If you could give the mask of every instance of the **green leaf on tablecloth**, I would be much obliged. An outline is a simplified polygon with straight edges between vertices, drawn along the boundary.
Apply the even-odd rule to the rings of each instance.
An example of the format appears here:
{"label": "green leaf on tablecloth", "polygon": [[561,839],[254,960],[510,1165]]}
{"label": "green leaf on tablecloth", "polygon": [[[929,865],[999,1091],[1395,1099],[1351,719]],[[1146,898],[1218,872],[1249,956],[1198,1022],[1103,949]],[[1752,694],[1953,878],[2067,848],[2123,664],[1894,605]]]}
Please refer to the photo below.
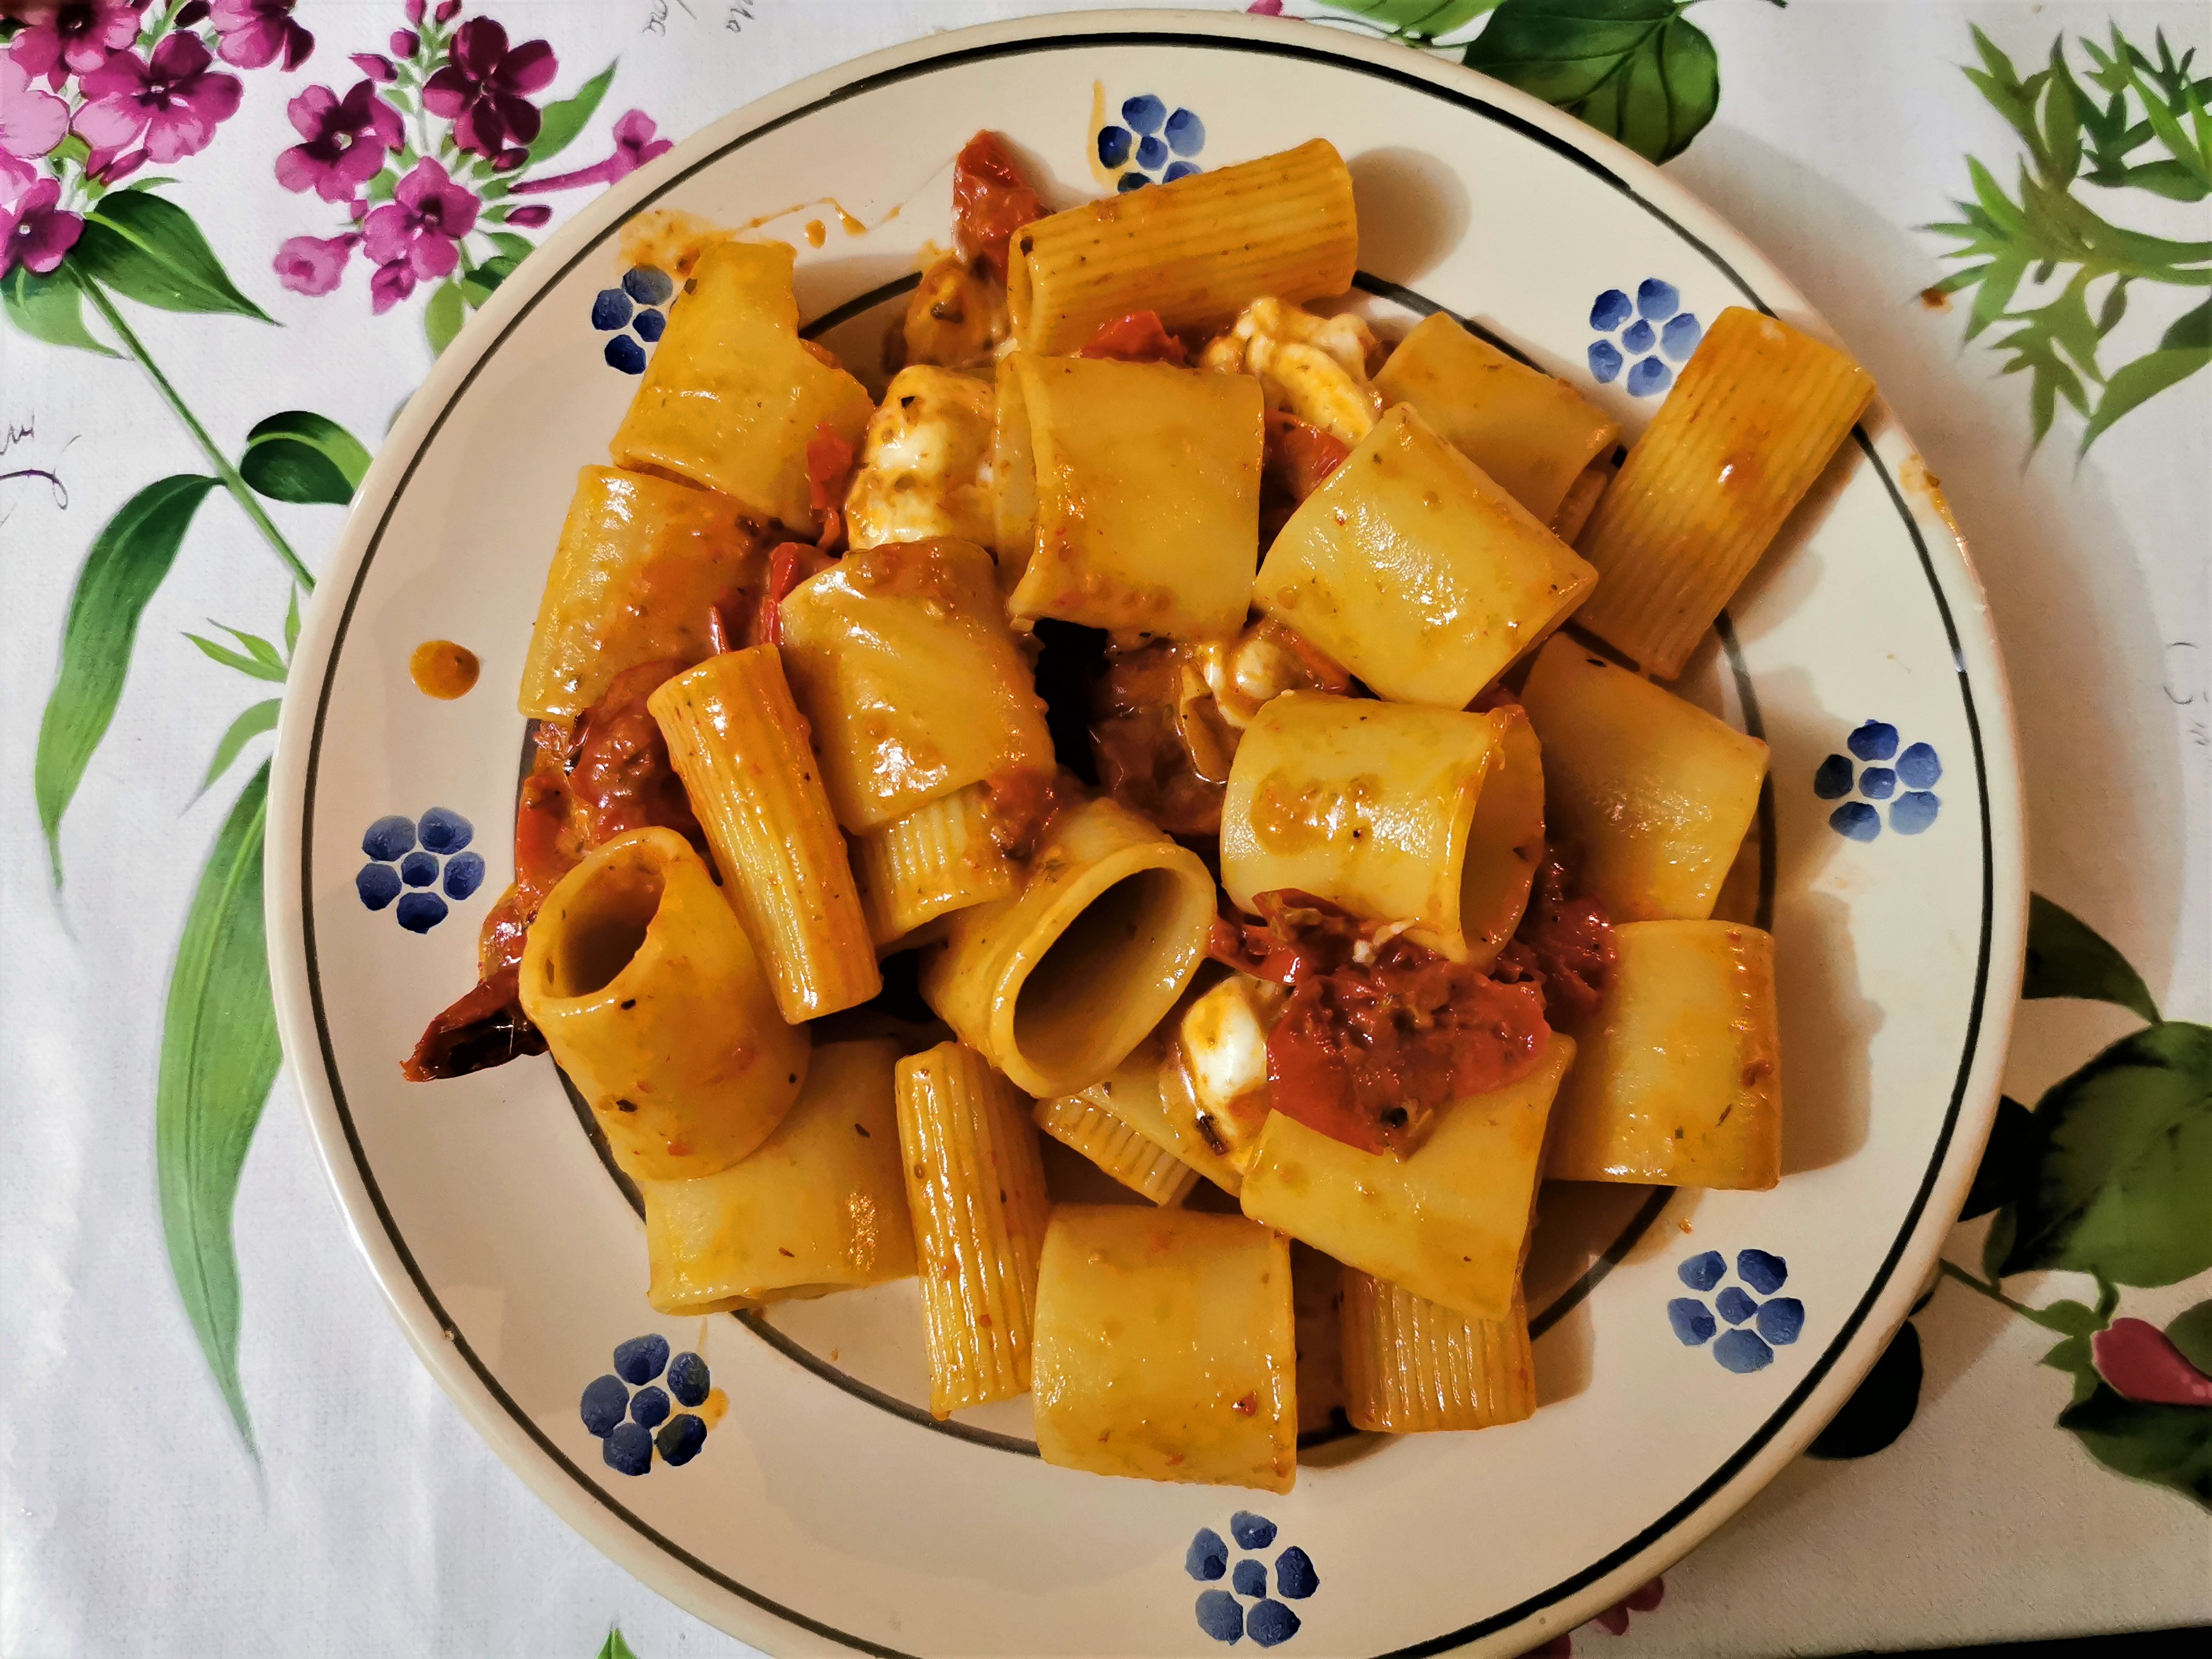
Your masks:
{"label": "green leaf on tablecloth", "polygon": [[1808,1447],[1808,1455],[1828,1461],[1865,1457],[1886,1449],[1899,1437],[1916,1415],[1923,1373],[1922,1347],[1917,1328],[1909,1321],[1903,1325],[1844,1407]]}
{"label": "green leaf on tablecloth", "polygon": [[370,453],[341,425],[312,411],[295,410],[271,416],[252,428],[238,467],[240,474],[257,492],[275,500],[301,504],[347,505],[370,464]]}
{"label": "green leaf on tablecloth", "polygon": [[2090,1455],[2105,1466],[2134,1478],[2169,1486],[2193,1498],[2202,1507],[2212,1510],[2212,1408],[2129,1401],[2101,1382],[2087,1396],[2070,1404],[2057,1418],[2058,1425],[2076,1435]]}
{"label": "green leaf on tablecloth", "polygon": [[2212,1300],[2200,1302],[2177,1316],[2165,1327],[2165,1334],[2184,1358],[2199,1370],[2212,1376]]}
{"label": "green leaf on tablecloth", "polygon": [[1709,38],[1684,15],[1683,0],[1504,0],[1463,55],[1467,64],[1553,104],[1623,142],[1653,161],[1664,161],[1683,150],[1714,115],[1720,97],[1717,56]]}
{"label": "green leaf on tablecloth", "polygon": [[112,356],[120,355],[100,343],[87,331],[82,317],[82,290],[65,272],[42,276],[20,264],[0,283],[0,311],[20,332],[52,344]]}
{"label": "green leaf on tablecloth", "polygon": [[471,309],[479,308],[517,267],[520,260],[501,254],[463,273],[459,281],[465,300]]}
{"label": "green leaf on tablecloth", "polygon": [[618,1627],[611,1629],[596,1659],[637,1659],[637,1656],[627,1643]]}
{"label": "green leaf on tablecloth", "polygon": [[2118,951],[2079,919],[2041,894],[2031,894],[2028,936],[2021,997],[2025,1000],[2069,998],[2106,1002],[2135,1012],[2154,1024],[2160,1018],[2157,1005],[2137,973]]}
{"label": "green leaf on tablecloth", "polygon": [[226,731],[218,744],[200,788],[203,793],[232,765],[246,744],[254,737],[275,729],[281,707],[281,699],[270,699],[253,705],[243,711]]}
{"label": "green leaf on tablecloth", "polygon": [[544,106],[537,138],[529,145],[527,167],[534,167],[559,153],[578,136],[595,112],[610,85],[617,65],[613,62],[586,82],[571,97]]}
{"label": "green leaf on tablecloth", "polygon": [[2179,1022],[2154,1025],[2110,1047],[2045,1094],[2035,1112],[2045,1141],[2035,1186],[2005,1212],[2017,1223],[1998,1273],[2054,1268],[2099,1273],[2116,1284],[2155,1286],[2176,1283],[2212,1267],[2212,1028]]}
{"label": "green leaf on tablecloth", "polygon": [[219,481],[212,477],[185,475],[161,479],[133,496],[96,536],[77,580],[64,626],[59,670],[42,716],[33,769],[33,792],[57,886],[63,879],[58,828],[91,757],[109,727],[122,690],[143,612],[169,570],[196,508]]}
{"label": "green leaf on tablecloth", "polygon": [[448,280],[433,294],[423,313],[424,332],[434,356],[441,353],[459,332],[466,315],[463,293],[458,283]]}
{"label": "green leaf on tablecloth", "polygon": [[287,665],[281,655],[268,641],[224,624],[215,624],[232,635],[246,649],[244,654],[228,648],[203,636],[187,632],[185,637],[210,659],[252,678],[280,684],[287,678]]}
{"label": "green leaf on tablecloth", "polygon": [[2205,302],[2176,320],[2163,335],[2160,347],[2113,372],[2086,427],[2081,446],[2083,451],[2112,425],[2152,397],[2190,377],[2212,362],[2212,301]]}
{"label": "green leaf on tablecloth", "polygon": [[387,167],[369,180],[365,190],[366,198],[372,202],[386,202],[395,199],[397,176],[392,168]]}
{"label": "green leaf on tablecloth", "polygon": [[1500,0],[1326,0],[1332,9],[1364,17],[1399,36],[1415,40],[1430,40],[1452,33],[1499,6]]}
{"label": "green leaf on tablecloth", "polygon": [[289,597],[284,626],[284,646],[288,657],[296,646],[300,629],[299,590],[295,586]]}
{"label": "green leaf on tablecloth", "polygon": [[142,192],[118,191],[106,196],[86,216],[82,234],[69,258],[73,267],[123,295],[157,308],[185,313],[222,313],[273,321],[233,284],[199,229],[184,209],[161,197]]}
{"label": "green leaf on tablecloth", "polygon": [[1959,1219],[1973,1219],[2014,1200],[2033,1182],[2041,1150],[2041,1136],[2034,1116],[2021,1102],[2002,1097],[1992,1129]]}
{"label": "green leaf on tablecloth", "polygon": [[264,762],[230,811],[200,877],[180,940],[165,1013],[156,1098],[156,1160],[163,1228],[175,1283],[208,1363],[249,1448],[253,1434],[238,1373],[240,1295],[231,1217],[243,1163],[281,1057],[268,973],[262,902],[264,842],[270,765]]}
{"label": "green leaf on tablecloth", "polygon": [[2001,1279],[2003,1263],[2011,1252],[2017,1232],[2017,1217],[2014,1207],[2009,1204],[1996,1210],[1984,1239],[1982,1255],[1982,1264],[1985,1278],[1993,1284]]}
{"label": "green leaf on tablecloth", "polygon": [[534,251],[534,244],[526,237],[511,231],[495,231],[489,233],[491,241],[509,258],[518,264]]}
{"label": "green leaf on tablecloth", "polygon": [[2069,1336],[2045,1353],[2040,1364],[2069,1375],[2072,1382],[2072,1401],[2077,1403],[2089,1397],[2101,1384],[2094,1369],[2093,1350],[2088,1334]]}
{"label": "green leaf on tablecloth", "polygon": [[2069,1337],[2086,1337],[2104,1327],[2106,1321],[2094,1308],[2079,1301],[2063,1299],[2041,1307],[2029,1307],[2022,1310],[2022,1316],[2036,1324]]}

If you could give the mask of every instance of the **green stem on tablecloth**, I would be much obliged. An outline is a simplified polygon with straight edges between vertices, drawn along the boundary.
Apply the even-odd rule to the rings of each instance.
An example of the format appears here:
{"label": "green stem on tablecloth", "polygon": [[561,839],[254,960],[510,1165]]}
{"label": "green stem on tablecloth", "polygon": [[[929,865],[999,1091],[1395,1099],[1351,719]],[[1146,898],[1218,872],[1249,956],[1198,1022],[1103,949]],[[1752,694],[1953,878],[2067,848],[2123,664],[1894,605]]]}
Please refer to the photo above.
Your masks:
{"label": "green stem on tablecloth", "polygon": [[144,371],[198,444],[223,484],[300,585],[313,590],[314,578],[265,513],[249,486],[200,423],[100,285],[79,271],[74,277],[128,353]]}
{"label": "green stem on tablecloth", "polygon": [[1945,1257],[1938,1264],[1941,1272],[1987,1298],[2002,1305],[2015,1314],[2036,1320],[2039,1310],[2006,1296],[1996,1284],[1976,1278]]}

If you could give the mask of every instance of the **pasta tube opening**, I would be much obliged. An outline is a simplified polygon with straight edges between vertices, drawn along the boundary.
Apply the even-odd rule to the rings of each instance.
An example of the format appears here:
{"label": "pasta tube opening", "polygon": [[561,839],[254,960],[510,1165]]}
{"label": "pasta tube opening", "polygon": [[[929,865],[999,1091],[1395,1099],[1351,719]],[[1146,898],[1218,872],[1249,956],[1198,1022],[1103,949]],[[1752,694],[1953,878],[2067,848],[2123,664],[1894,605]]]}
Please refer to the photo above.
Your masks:
{"label": "pasta tube opening", "polygon": [[632,963],[646,940],[665,892],[665,881],[660,869],[623,860],[611,863],[575,897],[565,927],[556,931],[545,955],[544,978],[547,989],[556,997],[583,997],[606,988]]}

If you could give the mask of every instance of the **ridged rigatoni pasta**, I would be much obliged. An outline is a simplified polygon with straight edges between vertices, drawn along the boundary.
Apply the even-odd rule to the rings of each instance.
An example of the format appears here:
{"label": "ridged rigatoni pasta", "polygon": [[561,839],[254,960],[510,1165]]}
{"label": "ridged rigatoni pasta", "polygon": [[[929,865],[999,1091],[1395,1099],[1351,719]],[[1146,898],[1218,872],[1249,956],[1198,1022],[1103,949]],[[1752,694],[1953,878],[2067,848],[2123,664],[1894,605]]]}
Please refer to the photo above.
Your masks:
{"label": "ridged rigatoni pasta", "polygon": [[619,467],[672,473],[725,494],[754,516],[801,527],[813,522],[805,447],[825,422],[847,443],[858,443],[875,407],[859,380],[812,353],[800,340],[793,282],[795,252],[781,243],[723,240],[702,252],[668,315],[667,325],[611,448]]}
{"label": "ridged rigatoni pasta", "polygon": [[1039,1258],[1049,1209],[1029,1103],[973,1049],[948,1042],[896,1063],[896,1117],[921,1290],[931,1376],[931,1407],[935,1416],[1021,1394],[1030,1387],[1033,1328]]}
{"label": "ridged rigatoni pasta", "polygon": [[667,1315],[705,1313],[912,1276],[916,1259],[894,1105],[895,1041],[875,1039],[818,1045],[797,1103],[768,1140],[744,1159],[716,1175],[679,1182],[641,1182],[650,1271],[648,1301]]}
{"label": "ridged rigatoni pasta", "polygon": [[1014,234],[1009,276],[1009,302],[1016,340],[1032,352],[1064,353],[1078,350],[1104,325],[1133,311],[1154,310],[1170,331],[1227,319],[1255,297],[1270,296],[1294,301],[1347,292],[1357,268],[1358,234],[1351,175],[1340,155],[1326,140],[1314,139],[1292,149],[1196,174],[1167,185],[1103,198],[1036,221]]}
{"label": "ridged rigatoni pasta", "polygon": [[521,680],[520,712],[537,720],[573,720],[601,700],[612,679],[629,668],[665,659],[693,663],[710,653],[709,608],[763,586],[766,557],[757,529],[728,496],[661,477],[602,466],[581,468],[545,586]]}
{"label": "ridged rigatoni pasta", "polygon": [[864,1002],[882,989],[874,948],[851,872],[846,845],[831,813],[802,718],[793,701],[775,647],[764,646],[722,653],[660,685],[647,703],[666,739],[670,757],[712,846],[732,902],[766,959],[780,1010],[793,1024]]}
{"label": "ridged rigatoni pasta", "polygon": [[994,395],[990,382],[951,369],[916,363],[894,375],[865,434],[843,510],[852,547],[950,537],[988,545],[994,536],[992,465],[994,430]]}
{"label": "ridged rigatoni pasta", "polygon": [[1194,1170],[1098,1102],[1095,1085],[1091,1091],[1036,1102],[1034,1115],[1040,1130],[1082,1156],[1124,1186],[1164,1208],[1179,1205],[1198,1178]]}
{"label": "ridged rigatoni pasta", "polygon": [[1054,1211],[1039,1272],[1034,1402],[1036,1439],[1045,1462],[1103,1474],[1241,1486],[1287,1492],[1296,1479],[1297,1422],[1291,1275],[1288,1240],[1239,1217],[1130,1206],[1060,1206]]}
{"label": "ridged rigatoni pasta", "polygon": [[1662,920],[1702,920],[1709,915],[1753,817],[1769,759],[1768,745],[1566,637],[1546,644],[1523,686],[1522,702],[1541,744],[1547,817],[1553,836],[1575,848],[1578,881],[1616,923]]}
{"label": "ridged rigatoni pasta", "polygon": [[546,896],[526,939],[519,978],[520,1004],[586,1102],[623,1171],[641,1181],[710,1176],[744,1158],[771,1135],[797,1098],[809,1066],[809,1034],[784,1023],[754,947],[704,862],[679,834],[650,828],[619,836],[589,854]]}
{"label": "ridged rigatoni pasta", "polygon": [[[1026,450],[1030,478],[1012,487],[1030,505],[1030,535],[1008,604],[1016,618],[1052,617],[1102,629],[1183,639],[1234,635],[1246,621],[1257,553],[1265,408],[1259,382],[1249,375],[1199,374],[1168,365],[1014,354],[1000,362],[1000,423],[1025,422],[1026,441],[1001,438],[999,465],[1012,470]],[[1020,534],[1011,507],[1000,518],[1001,537]]]}
{"label": "ridged rigatoni pasta", "polygon": [[939,1017],[1029,1094],[1042,1098],[1077,1092],[1111,1073],[1169,1011],[1203,958],[1214,915],[1214,882],[1202,860],[1143,819],[1107,799],[1071,805],[1054,816],[1012,896],[953,914],[943,945],[931,947],[920,967],[920,992]]}
{"label": "ridged rigatoni pasta", "polygon": [[1844,443],[1875,394],[1873,378],[1842,352],[1782,322],[1742,307],[1729,307],[1717,317],[1664,404],[1634,445],[1578,540],[1579,550],[1604,579],[1578,619],[1590,631],[1661,678],[1674,678],[1788,517]]}
{"label": "ridged rigatoni pasta", "polygon": [[976,784],[927,804],[914,812],[850,841],[852,866],[872,939],[880,947],[897,944],[941,915],[1007,896],[1016,884],[1015,866],[993,840],[986,785]]}
{"label": "ridged rigatoni pasta", "polygon": [[1571,489],[1591,464],[1612,453],[1620,427],[1566,382],[1515,360],[1440,311],[1424,319],[1398,344],[1375,378],[1375,386],[1389,404],[1406,404],[1540,521],[1553,526]]}
{"label": "ridged rigatoni pasta", "polygon": [[1181,1161],[1232,1195],[1241,1183],[1241,1171],[1218,1139],[1209,1140],[1186,1077],[1170,1042],[1157,1032],[1141,1043],[1107,1076],[1078,1094],[1080,1098],[1095,1103],[1176,1156]]}
{"label": "ridged rigatoni pasta", "polygon": [[1468,953],[1461,915],[1470,828],[1488,776],[1502,759],[1502,722],[1491,715],[1295,690],[1269,700],[1247,728],[1232,763],[1223,809],[1220,837],[1222,884],[1238,908],[1255,914],[1257,894],[1286,888],[1309,892],[1379,924],[1400,923],[1415,942],[1460,960]]}
{"label": "ridged rigatoni pasta", "polygon": [[1342,1270],[1342,1347],[1347,1415],[1356,1429],[1392,1434],[1477,1430],[1526,1419],[1536,1406],[1534,1359],[1524,1300],[1517,1285],[1510,1310],[1504,1318],[1476,1320],[1349,1267]]}
{"label": "ridged rigatoni pasta", "polygon": [[1298,507],[1269,548],[1253,595],[1262,611],[1308,639],[1386,699],[1459,709],[1566,618],[1596,583],[1596,572],[1406,404],[1389,410],[1364,440]]}
{"label": "ridged rigatoni pasta", "polygon": [[1467,962],[1488,969],[1511,939],[1525,912],[1534,877],[1546,849],[1545,772],[1542,747],[1524,708],[1507,704],[1489,712],[1496,738],[1498,760],[1486,781],[1469,826],[1459,894],[1459,916]]}
{"label": "ridged rigatoni pasta", "polygon": [[1728,921],[1636,921],[1614,928],[1617,960],[1601,1006],[1578,1030],[1579,1055],[1558,1101],[1547,1173],[1551,1178],[1755,1190],[1771,1188],[1780,1177],[1782,1108],[1772,938],[1759,929]]}
{"label": "ridged rigatoni pasta", "polygon": [[1353,1148],[1279,1112],[1271,1114],[1245,1170],[1239,1200],[1245,1213],[1348,1264],[1478,1320],[1509,1316],[1525,1253],[1553,1101],[1577,1051],[1574,1042],[1555,1031],[1536,1068],[1512,1085],[1442,1107],[1428,1139],[1405,1158]]}

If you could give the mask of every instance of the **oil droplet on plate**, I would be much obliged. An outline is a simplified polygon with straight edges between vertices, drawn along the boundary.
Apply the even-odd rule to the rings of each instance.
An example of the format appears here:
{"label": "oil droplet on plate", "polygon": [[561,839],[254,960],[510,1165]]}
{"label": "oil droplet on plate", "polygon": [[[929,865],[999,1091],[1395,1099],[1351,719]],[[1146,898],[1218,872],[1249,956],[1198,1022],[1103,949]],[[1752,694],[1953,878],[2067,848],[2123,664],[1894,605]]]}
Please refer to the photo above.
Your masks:
{"label": "oil droplet on plate", "polygon": [[710,1431],[720,1424],[728,1408],[728,1399],[723,1389],[719,1387],[713,1387],[696,1412]]}
{"label": "oil droplet on plate", "polygon": [[805,223],[804,229],[806,240],[811,246],[820,249],[824,244],[827,234],[823,222],[819,219],[811,219]]}
{"label": "oil droplet on plate", "polygon": [[465,695],[475,686],[480,672],[480,661],[473,652],[449,640],[432,640],[417,646],[410,659],[410,674],[416,688],[427,696],[441,700],[455,700]]}

